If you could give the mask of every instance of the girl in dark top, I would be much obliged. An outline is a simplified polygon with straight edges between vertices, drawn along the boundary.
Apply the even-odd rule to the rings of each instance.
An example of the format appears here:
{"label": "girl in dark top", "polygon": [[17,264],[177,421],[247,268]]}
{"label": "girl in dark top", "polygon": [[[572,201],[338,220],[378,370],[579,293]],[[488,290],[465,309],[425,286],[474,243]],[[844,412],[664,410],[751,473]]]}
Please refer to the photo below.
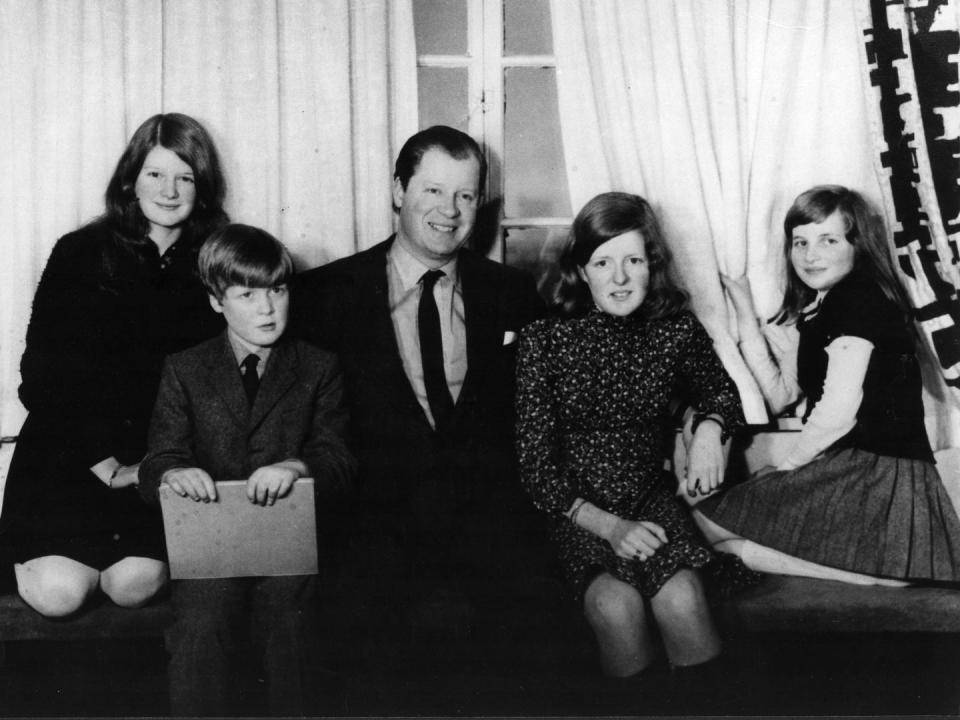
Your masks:
{"label": "girl in dark top", "polygon": [[552,517],[552,537],[567,577],[596,636],[605,673],[620,678],[637,674],[655,659],[655,636],[647,624],[655,622],[670,662],[676,667],[700,665],[720,653],[720,642],[706,603],[698,571],[714,556],[701,542],[686,508],[676,498],[676,486],[664,477],[664,439],[671,426],[668,407],[675,392],[682,389],[700,413],[690,446],[685,484],[687,493],[712,492],[722,479],[724,439],[743,421],[737,390],[715,354],[710,337],[685,306],[686,297],[671,280],[669,252],[649,203],[634,194],[606,193],[591,199],[574,221],[571,237],[561,257],[563,280],[559,293],[562,317],[534,322],[522,332],[518,363],[518,445],[522,481],[536,505]]}
{"label": "girl in dark top", "polygon": [[60,239],[52,251],[35,296],[21,367],[20,398],[29,412],[12,458],[0,522],[0,542],[13,561],[19,593],[29,605],[47,616],[63,616],[76,611],[99,587],[120,606],[143,604],[165,584],[167,575],[162,527],[157,508],[148,508],[137,494],[138,465],[145,451],[146,432],[164,356],[216,334],[221,323],[209,305],[196,271],[197,250],[208,234],[228,221],[222,208],[225,186],[214,144],[202,125],[180,113],[153,116],[137,130],[119,161],[106,192],[106,212],[101,218]]}
{"label": "girl in dark top", "polygon": [[882,222],[858,193],[839,186],[817,186],[798,196],[784,220],[787,287],[780,313],[761,331],[746,280],[723,279],[737,313],[743,355],[775,414],[804,396],[803,427],[786,458],[775,468],[763,468],[750,479],[698,504],[695,518],[718,549],[736,553],[754,570],[840,580],[853,583],[898,585],[919,580],[960,581],[960,523],[938,476],[925,430],[920,377],[907,301],[891,262]]}

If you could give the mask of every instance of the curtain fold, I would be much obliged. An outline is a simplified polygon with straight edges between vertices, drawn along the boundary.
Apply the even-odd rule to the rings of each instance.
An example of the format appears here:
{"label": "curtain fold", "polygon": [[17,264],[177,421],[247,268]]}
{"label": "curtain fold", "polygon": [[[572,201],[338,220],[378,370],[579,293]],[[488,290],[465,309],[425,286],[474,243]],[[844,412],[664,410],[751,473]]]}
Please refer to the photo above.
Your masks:
{"label": "curtain fold", "polygon": [[717,273],[749,276],[759,312],[769,318],[782,300],[782,219],[794,196],[816,183],[840,183],[856,188],[878,203],[881,190],[872,165],[863,80],[859,68],[860,34],[855,5],[848,0],[674,0],[670,2],[633,2],[629,0],[553,0],[551,7],[557,63],[558,97],[570,194],[575,209],[599,192],[621,190],[644,195],[660,213],[683,281],[693,292],[693,309],[712,336],[719,355],[738,386],[749,422],[768,421],[762,398],[737,349],[735,331]]}
{"label": "curtain fold", "polygon": [[17,398],[19,366],[32,297],[47,257],[56,239],[101,213],[108,179],[131,133],[148,117],[159,112],[183,112],[201,120],[214,137],[223,158],[228,187],[226,208],[233,220],[263,227],[283,240],[303,268],[319,265],[381,240],[392,231],[391,162],[402,140],[417,130],[416,54],[410,0],[59,0],[0,0],[0,157],[4,158],[0,182],[0,226],[5,227],[4,260],[0,265],[0,435],[15,435],[25,414]]}
{"label": "curtain fold", "polygon": [[925,369],[928,431],[936,447],[960,447],[960,244],[960,100],[956,55],[960,50],[960,6],[955,2],[873,1],[860,7],[859,20],[863,30],[862,67],[872,101],[870,118],[877,175],[882,178],[882,197],[896,256],[926,344]]}

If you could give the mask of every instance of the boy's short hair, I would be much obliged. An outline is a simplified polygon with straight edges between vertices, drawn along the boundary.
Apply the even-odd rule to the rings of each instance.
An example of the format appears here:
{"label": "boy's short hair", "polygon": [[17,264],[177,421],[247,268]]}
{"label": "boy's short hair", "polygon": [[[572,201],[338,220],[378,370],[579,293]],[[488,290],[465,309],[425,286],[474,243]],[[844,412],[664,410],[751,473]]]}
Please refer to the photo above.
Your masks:
{"label": "boy's short hair", "polygon": [[242,286],[258,288],[273,287],[286,283],[291,279],[295,271],[293,259],[283,244],[268,232],[252,226],[236,223],[231,223],[216,231],[205,241],[200,250],[198,261],[200,277],[209,294],[220,300],[230,286]]}

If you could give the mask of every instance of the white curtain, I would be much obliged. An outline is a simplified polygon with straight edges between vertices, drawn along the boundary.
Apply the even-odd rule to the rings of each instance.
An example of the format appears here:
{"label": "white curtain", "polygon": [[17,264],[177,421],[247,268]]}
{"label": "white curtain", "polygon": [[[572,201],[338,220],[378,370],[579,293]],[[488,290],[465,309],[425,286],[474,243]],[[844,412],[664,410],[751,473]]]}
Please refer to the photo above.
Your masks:
{"label": "white curtain", "polygon": [[25,414],[16,397],[29,306],[46,258],[56,239],[102,212],[105,187],[130,134],[148,117],[159,112],[182,112],[196,117],[211,131],[223,158],[228,185],[227,210],[233,220],[264,227],[286,243],[302,267],[315,266],[373,244],[392,232],[391,163],[402,140],[417,130],[416,57],[411,0],[0,0],[0,226],[3,230],[0,270],[0,435],[15,435]]}
{"label": "white curtain", "polygon": [[771,316],[782,298],[782,218],[796,194],[817,183],[837,183],[857,188],[879,205],[881,194],[873,163],[860,67],[862,44],[855,3],[848,0],[552,0],[552,12],[562,133],[572,202],[576,209],[596,193],[619,189],[644,195],[661,214],[684,283],[692,290],[694,310],[714,339],[717,350],[739,387],[748,421],[766,422],[766,413],[759,393],[738,352],[718,274],[748,275],[760,314]]}

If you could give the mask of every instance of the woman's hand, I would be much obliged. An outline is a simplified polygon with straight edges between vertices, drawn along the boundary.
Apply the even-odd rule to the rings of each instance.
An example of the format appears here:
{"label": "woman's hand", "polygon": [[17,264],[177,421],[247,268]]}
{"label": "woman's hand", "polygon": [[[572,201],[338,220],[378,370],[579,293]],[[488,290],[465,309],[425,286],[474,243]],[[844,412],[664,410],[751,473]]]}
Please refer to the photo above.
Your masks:
{"label": "woman's hand", "polygon": [[116,489],[139,485],[139,478],[138,474],[139,468],[139,463],[127,466],[123,465],[118,466],[110,481],[109,486],[112,489]]}
{"label": "woman's hand", "polygon": [[607,540],[616,554],[623,559],[637,559],[644,561],[653,556],[660,547],[669,540],[662,526],[649,521],[631,521],[619,519],[614,524]]}
{"label": "woman's hand", "polygon": [[720,424],[705,417],[699,424],[691,439],[687,452],[687,460],[685,478],[686,492],[688,496],[709,495],[718,489],[724,478],[725,465],[724,450],[721,442],[722,428]]}

